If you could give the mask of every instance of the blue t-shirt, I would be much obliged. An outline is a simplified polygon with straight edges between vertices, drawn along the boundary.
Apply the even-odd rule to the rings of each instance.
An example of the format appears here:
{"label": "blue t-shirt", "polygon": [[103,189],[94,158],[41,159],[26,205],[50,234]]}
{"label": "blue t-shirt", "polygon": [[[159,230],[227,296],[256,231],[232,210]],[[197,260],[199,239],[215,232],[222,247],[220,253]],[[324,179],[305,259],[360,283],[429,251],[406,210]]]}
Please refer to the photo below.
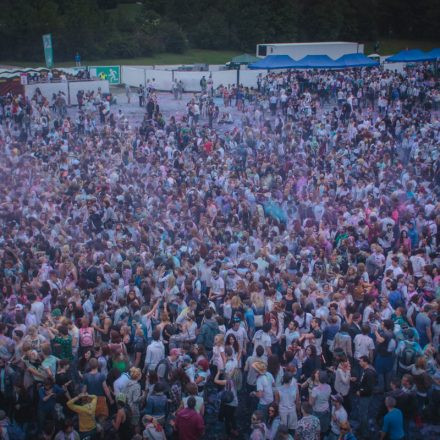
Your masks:
{"label": "blue t-shirt", "polygon": [[50,391],[48,393],[42,385],[39,389],[39,408],[42,412],[46,413],[50,413],[54,411],[55,409],[56,400],[56,396],[60,394],[63,394],[64,392],[63,388],[55,384],[52,389],[52,391],[54,394],[52,397],[45,401],[43,399],[48,395]]}
{"label": "blue t-shirt", "polygon": [[387,433],[391,440],[399,440],[404,437],[403,422],[403,418],[402,413],[398,408],[394,408],[385,415],[383,425],[382,432]]}

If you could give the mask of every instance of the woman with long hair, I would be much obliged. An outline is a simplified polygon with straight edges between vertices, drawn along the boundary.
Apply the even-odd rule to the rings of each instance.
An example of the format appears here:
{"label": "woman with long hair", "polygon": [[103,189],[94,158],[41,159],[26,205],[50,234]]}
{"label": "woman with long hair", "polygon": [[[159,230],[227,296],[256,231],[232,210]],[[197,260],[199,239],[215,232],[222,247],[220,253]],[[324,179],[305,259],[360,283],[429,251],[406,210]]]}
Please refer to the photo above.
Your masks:
{"label": "woman with long hair", "polygon": [[313,372],[320,368],[321,363],[318,355],[317,354],[317,348],[313,345],[309,345],[305,350],[305,358],[302,365],[302,378],[303,380],[307,379],[311,377]]}
{"label": "woman with long hair", "polygon": [[297,382],[291,373],[287,372],[282,377],[281,385],[278,388],[276,394],[276,399],[279,405],[279,415],[281,424],[285,426],[292,432],[296,429],[298,420],[296,408],[299,407],[300,399],[300,395]]}
{"label": "woman with long hair", "polygon": [[262,328],[264,321],[264,311],[265,313],[264,297],[259,293],[261,292],[253,292],[251,296],[252,307],[254,314],[255,331],[256,330],[258,330]]}
{"label": "woman with long hair", "polygon": [[238,342],[234,334],[230,333],[226,336],[225,347],[229,346],[232,348],[233,352],[233,356],[236,361],[237,361],[238,365],[240,365],[241,353]]}
{"label": "woman with long hair", "polygon": [[225,368],[226,360],[225,349],[224,338],[224,334],[217,334],[214,339],[213,356],[212,354],[211,363],[213,369],[212,373],[215,375],[216,372],[221,371]]}
{"label": "woman with long hair", "polygon": [[276,313],[272,312],[269,316],[269,320],[271,327],[269,333],[271,340],[271,349],[273,354],[280,354],[281,348],[280,342],[281,342],[283,328],[279,321]]}
{"label": "woman with long hair", "polygon": [[266,425],[268,430],[268,434],[266,438],[268,440],[274,440],[278,431],[281,421],[279,413],[279,408],[278,403],[274,402],[269,405],[268,410],[268,414],[267,421]]}
{"label": "woman with long hair", "polygon": [[284,374],[284,370],[280,363],[279,357],[275,354],[273,354],[268,357],[267,362],[267,371],[272,374],[273,377],[275,382],[275,386],[277,387],[281,385],[281,381]]}

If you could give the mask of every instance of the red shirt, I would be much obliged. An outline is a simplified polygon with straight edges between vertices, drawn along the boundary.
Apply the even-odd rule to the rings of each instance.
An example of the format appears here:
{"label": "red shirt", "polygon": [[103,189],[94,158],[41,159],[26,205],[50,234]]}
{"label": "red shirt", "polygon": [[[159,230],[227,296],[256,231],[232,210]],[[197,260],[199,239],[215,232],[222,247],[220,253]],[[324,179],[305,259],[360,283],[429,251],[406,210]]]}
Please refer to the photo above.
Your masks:
{"label": "red shirt", "polygon": [[199,440],[204,433],[204,423],[203,419],[199,413],[192,409],[185,408],[177,412],[175,423],[175,427],[178,435],[178,440]]}

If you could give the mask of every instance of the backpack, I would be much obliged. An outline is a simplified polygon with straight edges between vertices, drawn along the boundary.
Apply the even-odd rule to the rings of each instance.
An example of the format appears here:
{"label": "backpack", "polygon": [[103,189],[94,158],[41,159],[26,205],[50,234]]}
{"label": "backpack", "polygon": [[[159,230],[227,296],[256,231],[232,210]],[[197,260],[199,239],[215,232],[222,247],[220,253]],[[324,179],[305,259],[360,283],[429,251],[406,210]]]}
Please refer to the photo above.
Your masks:
{"label": "backpack", "polygon": [[418,356],[412,344],[409,343],[405,341],[405,346],[399,358],[399,363],[403,366],[408,367],[413,364],[414,364]]}
{"label": "backpack", "polygon": [[167,357],[163,359],[157,364],[155,371],[157,375],[158,371],[158,370],[161,365],[165,365],[165,372],[163,380],[166,384],[168,381],[170,371],[172,368],[172,366],[168,358]]}
{"label": "backpack", "polygon": [[93,338],[93,333],[92,329],[90,327],[86,328],[81,328],[79,329],[80,337],[80,346],[83,347],[89,347],[93,346],[94,343]]}

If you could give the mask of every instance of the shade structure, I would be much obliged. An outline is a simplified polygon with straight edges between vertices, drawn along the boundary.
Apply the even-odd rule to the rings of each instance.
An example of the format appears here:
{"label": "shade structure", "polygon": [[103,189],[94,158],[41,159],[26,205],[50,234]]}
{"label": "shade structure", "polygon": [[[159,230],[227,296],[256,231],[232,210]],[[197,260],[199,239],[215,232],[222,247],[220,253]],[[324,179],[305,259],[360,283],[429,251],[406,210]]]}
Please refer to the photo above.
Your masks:
{"label": "shade structure", "polygon": [[246,53],[232,58],[231,63],[236,64],[247,64],[254,63],[260,60],[256,57],[252,55]]}
{"label": "shade structure", "polygon": [[435,48],[428,52],[427,55],[428,56],[430,60],[439,60],[440,58],[440,48]]}
{"label": "shade structure", "polygon": [[297,63],[288,55],[269,55],[263,59],[254,63],[248,65],[248,69],[262,69],[260,70],[284,69],[295,68]]}
{"label": "shade structure", "polygon": [[353,53],[351,54],[346,54],[337,59],[336,61],[340,66],[341,68],[360,67],[371,67],[378,66],[380,63],[360,53]]}
{"label": "shade structure", "polygon": [[430,60],[429,56],[424,52],[419,49],[414,49],[410,50],[403,50],[398,53],[387,58],[386,62],[390,63],[391,62],[421,62]]}
{"label": "shade structure", "polygon": [[308,55],[296,62],[295,68],[306,69],[312,69],[314,68],[319,69],[323,69],[340,68],[341,66],[337,62],[326,55]]}

